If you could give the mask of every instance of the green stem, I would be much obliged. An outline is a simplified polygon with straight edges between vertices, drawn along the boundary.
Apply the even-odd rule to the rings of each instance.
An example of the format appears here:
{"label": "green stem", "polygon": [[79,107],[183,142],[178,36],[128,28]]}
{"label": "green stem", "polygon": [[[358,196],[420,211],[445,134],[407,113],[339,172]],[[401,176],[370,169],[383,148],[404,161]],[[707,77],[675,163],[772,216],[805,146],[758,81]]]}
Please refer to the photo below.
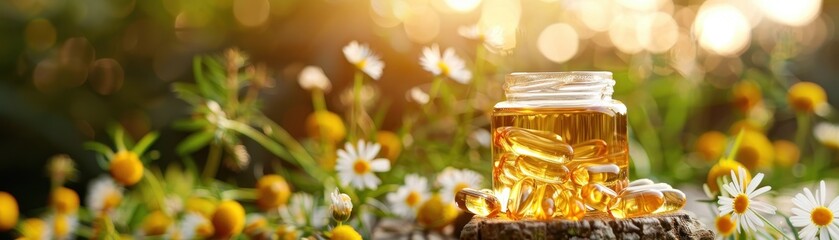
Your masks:
{"label": "green stem", "polygon": [[796,116],[797,123],[796,136],[795,140],[797,145],[802,148],[805,146],[806,142],[806,138],[809,132],[810,118],[808,114],[799,113]]}
{"label": "green stem", "polygon": [[318,127],[321,146],[321,156],[328,154],[328,151],[332,150],[330,146],[331,139],[328,139],[327,128],[322,124],[321,124],[317,118],[317,113],[326,113],[327,111],[324,94],[322,90],[316,88],[312,90],[312,100],[316,118],[315,121],[318,122]]}
{"label": "green stem", "polygon": [[356,70],[354,77],[353,92],[353,104],[351,110],[350,128],[350,132],[348,138],[351,142],[355,142],[357,140],[358,122],[358,118],[360,117],[361,105],[361,89],[363,85],[363,76],[362,71]]}
{"label": "green stem", "polygon": [[125,145],[124,133],[124,129],[120,126],[118,126],[115,131],[114,134],[114,138],[115,142],[118,152],[126,150],[127,148]]}
{"label": "green stem", "polygon": [[783,236],[784,239],[791,239],[782,231],[775,225],[763,216],[759,214],[755,213],[763,222],[769,225],[772,229],[776,231]]}
{"label": "green stem", "polygon": [[799,237],[795,227],[792,223],[789,217],[782,213],[778,213],[780,216],[784,217],[785,221],[790,228],[792,232],[792,234],[795,240],[800,240],[800,237]]}
{"label": "green stem", "polygon": [[214,178],[217,173],[221,158],[221,150],[218,144],[211,143],[208,155],[203,174],[203,178],[208,180]]}
{"label": "green stem", "polygon": [[435,76],[432,81],[432,85],[431,88],[429,92],[429,101],[424,105],[423,106],[423,111],[425,112],[426,116],[430,116],[431,115],[431,111],[430,106],[433,105],[434,101],[436,98],[442,84],[442,78],[438,76]]}
{"label": "green stem", "polygon": [[[315,161],[302,145],[280,126],[266,118],[257,120],[269,126],[272,130],[272,136],[278,142],[275,142],[246,125],[237,122],[229,127],[249,137],[264,147],[277,156],[283,158],[287,158],[295,163],[311,176],[317,179],[325,179],[329,176],[315,164]],[[290,149],[286,152],[280,144],[286,146]]]}
{"label": "green stem", "polygon": [[144,178],[146,179],[147,185],[149,189],[154,195],[152,196],[155,200],[154,204],[157,204],[157,209],[162,209],[164,205],[165,194],[161,186],[160,182],[154,174],[147,170],[146,170],[144,174]]}

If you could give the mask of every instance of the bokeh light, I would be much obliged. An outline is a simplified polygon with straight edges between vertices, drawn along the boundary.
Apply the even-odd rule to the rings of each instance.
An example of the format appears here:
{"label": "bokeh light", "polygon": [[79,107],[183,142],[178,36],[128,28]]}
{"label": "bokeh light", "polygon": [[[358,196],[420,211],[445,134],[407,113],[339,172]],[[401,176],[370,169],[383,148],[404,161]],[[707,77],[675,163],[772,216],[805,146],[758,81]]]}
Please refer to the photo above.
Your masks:
{"label": "bokeh light", "polygon": [[481,2],[481,0],[445,0],[445,3],[452,9],[459,12],[469,12],[477,8],[477,7]]}
{"label": "bokeh light", "polygon": [[643,47],[638,40],[638,24],[640,17],[634,14],[624,14],[617,16],[612,22],[608,34],[611,41],[618,50],[625,53],[632,54],[637,53],[643,50]]}
{"label": "bokeh light", "polygon": [[545,28],[540,34],[537,41],[537,47],[542,55],[551,61],[558,63],[562,63],[568,61],[577,53],[579,45],[578,35],[574,28],[567,24],[563,23],[555,23]]}
{"label": "bokeh light", "polygon": [[701,47],[717,54],[725,56],[735,56],[739,54],[749,45],[750,39],[750,27],[747,20],[737,8],[726,4],[705,4],[700,9],[694,23],[694,33],[698,38]]}
{"label": "bokeh light", "polygon": [[403,24],[405,32],[410,40],[422,44],[431,42],[438,34],[440,30],[440,20],[438,14],[429,7],[420,8],[410,12]]}
{"label": "bokeh light", "polygon": [[821,9],[822,1],[820,0],[754,0],[754,1],[761,11],[765,14],[767,18],[779,23],[791,26],[803,26],[813,21],[818,15]]}
{"label": "bokeh light", "polygon": [[500,46],[496,46],[502,51],[506,51],[514,49],[516,46],[516,35],[521,15],[521,3],[517,0],[488,0],[484,2],[480,18],[478,24],[480,29],[499,29],[501,33],[501,39]]}
{"label": "bokeh light", "polygon": [[271,8],[268,0],[237,0],[233,2],[233,10],[234,16],[238,22],[244,26],[249,27],[254,27],[259,26],[263,24],[267,21]]}
{"label": "bokeh light", "polygon": [[678,39],[679,29],[677,24],[673,18],[669,15],[661,12],[657,12],[646,16],[645,16],[639,21],[637,35],[638,41],[643,48],[648,51],[654,53],[661,53],[667,51],[675,44]]}
{"label": "bokeh light", "polygon": [[577,14],[578,18],[590,29],[597,31],[608,31],[613,16],[612,11],[612,6],[609,0],[590,0],[588,1],[580,1],[579,4]]}
{"label": "bokeh light", "polygon": [[33,20],[28,23],[25,29],[25,37],[27,46],[32,49],[38,51],[42,51],[47,49],[53,46],[56,40],[56,30],[52,23],[48,20],[39,18]]}
{"label": "bokeh light", "polygon": [[108,58],[103,59],[99,59],[94,62],[90,75],[89,83],[96,92],[103,95],[109,95],[117,91],[122,87],[124,79],[124,71],[121,65],[116,60]]}

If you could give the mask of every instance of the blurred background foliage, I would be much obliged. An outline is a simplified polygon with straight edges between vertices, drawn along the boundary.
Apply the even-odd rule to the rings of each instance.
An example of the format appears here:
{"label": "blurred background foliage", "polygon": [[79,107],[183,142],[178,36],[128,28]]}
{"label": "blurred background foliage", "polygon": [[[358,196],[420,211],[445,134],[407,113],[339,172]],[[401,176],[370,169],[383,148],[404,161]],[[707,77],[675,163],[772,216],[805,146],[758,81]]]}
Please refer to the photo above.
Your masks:
{"label": "blurred background foliage", "polygon": [[[477,114],[489,115],[494,103],[503,99],[501,85],[505,74],[516,71],[612,70],[617,81],[615,97],[628,105],[634,175],[674,183],[698,186],[721,153],[696,151],[701,134],[718,130],[713,142],[724,142],[745,124],[771,140],[789,140],[800,149],[801,162],[782,166],[770,164],[769,184],[782,187],[793,177],[809,180],[838,174],[835,151],[820,146],[809,129],[817,122],[838,122],[833,106],[839,101],[839,41],[835,32],[839,2],[814,0],[793,1],[747,0],[717,1],[615,0],[574,1],[430,0],[330,0],[322,1],[278,0],[157,1],[115,0],[10,0],[0,2],[0,139],[0,189],[17,196],[22,209],[32,209],[45,204],[50,183],[42,167],[51,156],[66,153],[76,160],[81,179],[72,188],[84,189],[86,181],[100,174],[93,152],[83,150],[83,141],[108,139],[105,128],[118,121],[135,140],[154,130],[161,134],[148,153],[163,164],[181,160],[175,147],[191,133],[174,129],[172,123],[189,117],[193,108],[172,91],[174,83],[194,83],[193,57],[219,53],[234,46],[251,57],[249,61],[263,65],[265,89],[258,92],[262,105],[253,106],[297,138],[305,137],[305,119],[313,110],[309,94],[297,85],[297,75],[305,65],[320,65],[333,84],[332,93],[325,96],[328,108],[340,114],[349,114],[354,67],[341,56],[341,48],[354,39],[371,45],[387,64],[381,77],[364,92],[382,129],[397,132],[405,127],[408,113],[420,111],[408,98],[411,87],[429,88],[431,76],[417,64],[422,47],[437,43],[445,47],[454,47],[470,66],[484,63],[484,87],[475,91],[473,107]],[[827,91],[829,105],[812,116],[797,116],[786,101],[789,87],[799,81],[815,82]],[[474,25],[503,29],[503,46],[483,56],[475,56],[483,51],[481,43],[459,36],[460,27]],[[445,165],[421,169],[432,172],[448,165],[478,169],[489,179],[488,150],[476,154],[465,152],[445,156]],[[239,171],[260,171],[264,165],[276,160],[276,156],[252,141],[242,140],[254,162]],[[218,178],[252,186],[255,177],[224,169]],[[402,154],[412,162],[424,167],[423,155]],[[429,132],[416,141],[434,140],[434,127]],[[206,147],[195,154],[194,159],[207,159]],[[488,128],[488,121],[475,121],[473,128]],[[435,123],[435,127],[456,128],[449,122]],[[825,165],[813,166],[816,158],[822,159]],[[406,169],[394,169],[400,177]]]}

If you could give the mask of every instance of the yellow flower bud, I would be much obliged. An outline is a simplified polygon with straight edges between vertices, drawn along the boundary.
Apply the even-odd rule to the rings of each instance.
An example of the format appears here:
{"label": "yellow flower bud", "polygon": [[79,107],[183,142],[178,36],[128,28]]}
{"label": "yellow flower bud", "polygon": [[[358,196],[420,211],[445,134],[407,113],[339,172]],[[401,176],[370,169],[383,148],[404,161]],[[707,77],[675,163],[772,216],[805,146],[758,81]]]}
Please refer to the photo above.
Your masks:
{"label": "yellow flower bud", "polygon": [[110,172],[114,180],[125,186],[131,186],[137,183],[143,177],[144,168],[136,153],[129,151],[121,151],[114,154],[110,164]]}
{"label": "yellow flower bud", "polygon": [[430,229],[441,229],[454,221],[459,212],[453,203],[444,203],[439,194],[435,194],[422,204],[418,210],[417,219],[420,225]]}
{"label": "yellow flower bud", "polygon": [[212,219],[213,226],[215,231],[215,236],[224,238],[233,236],[242,232],[245,222],[245,211],[241,204],[232,200],[227,200],[220,203],[217,207]]}
{"label": "yellow flower bud", "polygon": [[781,167],[788,168],[794,166],[799,161],[800,157],[800,150],[796,144],[790,141],[786,140],[777,140],[773,142],[774,151],[777,164]]}
{"label": "yellow flower bud", "polygon": [[704,133],[698,137],[695,143],[695,149],[705,160],[709,161],[713,161],[718,160],[725,150],[727,143],[726,137],[723,133],[716,131],[710,131]]}
{"label": "yellow flower bud", "polygon": [[309,115],[306,120],[306,129],[309,136],[316,139],[320,139],[322,135],[320,131],[322,127],[324,131],[323,136],[327,138],[327,140],[334,142],[338,142],[346,137],[346,130],[342,118],[338,115],[334,113],[326,111],[318,111]]}
{"label": "yellow flower bud", "polygon": [[19,210],[18,205],[15,198],[10,194],[6,192],[0,192],[0,232],[9,230],[15,227],[17,223],[19,216]]}
{"label": "yellow flower bud", "polygon": [[825,90],[817,84],[810,82],[798,82],[790,87],[787,98],[789,104],[795,111],[803,113],[812,113],[818,107],[826,102],[827,98]]}
{"label": "yellow flower bud", "polygon": [[331,197],[332,205],[330,206],[330,210],[332,214],[333,219],[339,222],[347,221],[351,215],[353,206],[351,199],[347,194],[342,194],[336,189],[332,194],[331,192]]}
{"label": "yellow flower bud", "polygon": [[186,200],[185,206],[185,210],[189,212],[194,212],[200,214],[206,218],[211,219],[216,207],[214,202],[210,200],[204,198],[196,197],[191,197]]}
{"label": "yellow flower bud", "polygon": [[157,210],[157,211],[152,212],[146,216],[143,222],[143,229],[144,233],[148,236],[152,236],[161,235],[167,232],[167,230],[173,221],[171,218],[161,211]]}
{"label": "yellow flower bud", "polygon": [[79,206],[79,197],[77,193],[73,190],[68,188],[62,187],[54,189],[51,195],[51,203],[57,213],[62,214],[70,214],[74,213],[78,210]]}
{"label": "yellow flower bud", "polygon": [[744,130],[742,140],[737,148],[737,152],[735,158],[738,162],[742,163],[747,169],[752,170],[771,167],[774,154],[774,150],[772,144],[763,133],[755,131]]}
{"label": "yellow flower bud", "polygon": [[376,140],[381,144],[382,148],[379,155],[386,158],[390,160],[393,165],[401,152],[402,148],[402,143],[397,134],[389,131],[378,131]]}
{"label": "yellow flower bud", "polygon": [[48,230],[47,224],[43,220],[36,218],[30,218],[23,221],[20,228],[21,233],[25,239],[44,239],[42,234]]}
{"label": "yellow flower bud", "polygon": [[733,104],[739,109],[744,112],[747,112],[751,109],[761,101],[762,101],[762,94],[760,88],[757,84],[752,81],[745,80],[739,82],[732,87]]}
{"label": "yellow flower bud", "polygon": [[285,179],[281,176],[271,174],[273,175],[266,175],[259,179],[256,187],[257,191],[257,204],[264,210],[266,210],[283,206],[287,203],[290,195],[290,188]]}
{"label": "yellow flower bud", "polygon": [[331,233],[331,240],[360,240],[362,239],[361,235],[350,226],[348,225],[341,225],[339,226],[334,228]]}
{"label": "yellow flower bud", "polygon": [[724,176],[729,177],[732,171],[739,175],[738,168],[743,167],[746,173],[745,180],[746,183],[750,182],[751,178],[750,172],[741,164],[739,162],[728,159],[722,159],[713,166],[710,170],[707,177],[707,184],[712,193],[719,193],[719,186],[717,183],[717,179]]}

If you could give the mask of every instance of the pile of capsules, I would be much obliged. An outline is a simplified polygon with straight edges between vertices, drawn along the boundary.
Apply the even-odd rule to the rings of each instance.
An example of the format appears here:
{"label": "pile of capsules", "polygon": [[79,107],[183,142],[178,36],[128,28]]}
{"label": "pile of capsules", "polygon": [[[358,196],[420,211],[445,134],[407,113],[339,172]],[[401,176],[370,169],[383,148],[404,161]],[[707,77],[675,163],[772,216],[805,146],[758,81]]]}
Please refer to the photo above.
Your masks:
{"label": "pile of capsules", "polygon": [[[498,128],[495,137],[495,144],[504,150],[499,159],[494,163],[493,172],[495,191],[487,189],[480,190],[465,188],[456,193],[455,201],[459,208],[482,217],[498,217],[503,211],[509,219],[559,219],[580,220],[590,211],[604,212],[615,218],[626,218],[678,211],[686,204],[686,196],[680,191],[665,183],[655,183],[648,179],[641,179],[629,182],[614,160],[622,158],[608,155],[605,140],[591,140],[571,146],[564,142],[560,136],[551,132],[511,127]],[[625,149],[618,154],[625,154]]]}

